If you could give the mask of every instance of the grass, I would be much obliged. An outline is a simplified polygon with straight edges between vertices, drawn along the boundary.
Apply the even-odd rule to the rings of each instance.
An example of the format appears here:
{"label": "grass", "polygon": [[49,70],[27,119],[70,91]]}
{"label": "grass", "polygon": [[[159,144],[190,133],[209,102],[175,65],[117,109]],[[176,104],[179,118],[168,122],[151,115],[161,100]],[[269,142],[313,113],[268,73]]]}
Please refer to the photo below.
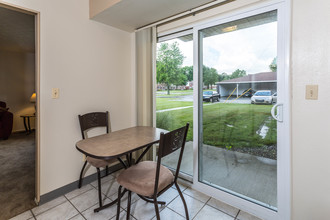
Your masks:
{"label": "grass", "polygon": [[174,108],[180,107],[193,106],[193,102],[191,101],[176,101],[175,99],[167,98],[156,98],[156,111],[159,110],[169,109]]}
{"label": "grass", "polygon": [[171,97],[180,96],[191,95],[193,94],[193,90],[170,90],[170,95],[167,95],[167,90],[163,90],[161,91],[157,91],[156,93],[156,97]]}
{"label": "grass", "polygon": [[[224,148],[231,148],[258,147],[276,145],[276,121],[272,119],[270,115],[271,105],[230,104],[217,103],[219,104],[207,105],[203,105],[203,143]],[[186,122],[190,122],[190,128],[188,133],[187,140],[192,140],[193,136],[193,108],[188,108],[172,111],[157,113],[156,117],[162,118],[162,121],[166,123],[166,129],[171,130],[183,126]],[[256,132],[264,125],[268,126],[269,130],[264,139]],[[160,104],[159,108],[165,109],[166,103],[161,101],[157,101]],[[157,122],[157,127],[162,127],[162,122],[158,121]],[[179,101],[177,106],[174,104],[167,108],[179,107]]]}

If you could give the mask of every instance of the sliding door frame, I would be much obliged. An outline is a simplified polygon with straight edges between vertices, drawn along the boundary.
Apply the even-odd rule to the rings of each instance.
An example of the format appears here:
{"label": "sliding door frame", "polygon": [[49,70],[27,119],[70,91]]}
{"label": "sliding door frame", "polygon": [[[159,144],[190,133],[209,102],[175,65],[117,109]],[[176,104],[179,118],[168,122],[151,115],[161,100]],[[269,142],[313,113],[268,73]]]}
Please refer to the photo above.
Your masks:
{"label": "sliding door frame", "polygon": [[[278,99],[283,101],[283,119],[284,123],[278,123],[278,146],[282,146],[277,149],[279,157],[277,159],[277,211],[272,210],[255,203],[246,200],[202,183],[198,181],[199,173],[198,155],[200,135],[199,132],[199,126],[194,126],[193,131],[193,183],[191,187],[228,204],[250,213],[263,219],[274,219],[289,220],[291,217],[291,140],[291,90],[290,67],[291,13],[291,0],[264,0],[223,13],[218,16],[206,19],[171,29],[157,35],[160,38],[166,39],[169,36],[173,36],[188,29],[193,28],[193,46],[194,50],[193,71],[193,84],[201,87],[202,77],[199,73],[200,58],[199,53],[200,40],[197,32],[202,29],[242,18],[274,10],[278,10],[277,55],[278,71],[280,75],[278,79],[280,82],[278,89],[281,90]],[[202,101],[199,92],[200,88],[194,88],[193,95],[193,120],[195,125],[199,124],[200,116],[199,106]]]}

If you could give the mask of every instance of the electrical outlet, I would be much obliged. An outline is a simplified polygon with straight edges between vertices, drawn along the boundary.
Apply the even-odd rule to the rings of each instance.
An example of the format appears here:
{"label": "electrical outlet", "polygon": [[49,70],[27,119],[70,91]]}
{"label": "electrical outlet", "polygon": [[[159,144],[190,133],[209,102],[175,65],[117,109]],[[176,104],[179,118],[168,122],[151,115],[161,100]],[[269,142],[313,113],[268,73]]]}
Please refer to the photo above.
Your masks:
{"label": "electrical outlet", "polygon": [[52,98],[54,99],[58,99],[59,97],[59,88],[52,88]]}
{"label": "electrical outlet", "polygon": [[318,85],[306,85],[306,99],[311,100],[317,100],[318,98]]}

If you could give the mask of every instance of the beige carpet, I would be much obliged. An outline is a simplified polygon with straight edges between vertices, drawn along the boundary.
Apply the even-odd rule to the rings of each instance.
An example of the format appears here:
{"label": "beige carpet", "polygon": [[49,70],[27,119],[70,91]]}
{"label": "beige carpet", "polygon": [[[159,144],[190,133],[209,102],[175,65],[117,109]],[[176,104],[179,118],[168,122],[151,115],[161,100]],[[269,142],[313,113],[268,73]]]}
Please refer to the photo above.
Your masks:
{"label": "beige carpet", "polygon": [[34,207],[35,188],[35,132],[28,135],[24,133],[15,133],[10,136],[8,140],[0,140],[0,216],[0,220],[8,219]]}

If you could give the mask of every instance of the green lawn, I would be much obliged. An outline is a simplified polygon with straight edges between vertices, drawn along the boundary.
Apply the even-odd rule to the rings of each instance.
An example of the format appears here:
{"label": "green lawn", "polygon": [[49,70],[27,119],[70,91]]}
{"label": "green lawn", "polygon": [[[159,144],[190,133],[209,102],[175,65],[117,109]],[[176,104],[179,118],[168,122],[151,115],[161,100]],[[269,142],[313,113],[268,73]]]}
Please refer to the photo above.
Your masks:
{"label": "green lawn", "polygon": [[191,101],[176,101],[175,99],[169,98],[156,98],[156,111],[159,110],[169,109],[173,108],[189,106],[193,106],[193,102]]}
{"label": "green lawn", "polygon": [[[270,146],[276,144],[276,121],[271,118],[270,112],[272,105],[231,104],[217,103],[217,104],[203,106],[203,143],[220,147],[229,147],[231,146],[235,148]],[[192,141],[193,125],[193,108],[189,108],[179,110],[157,113],[157,126],[168,130],[172,130],[184,125],[188,121],[191,126],[188,133],[187,139]],[[264,139],[256,132],[263,126],[261,125],[266,125],[270,128]],[[162,101],[157,100],[160,105],[159,108],[166,109],[164,102],[161,107]],[[177,101],[172,101],[174,104],[166,108],[180,107],[174,103]]]}
{"label": "green lawn", "polygon": [[167,95],[167,91],[165,90],[161,90],[163,91],[157,91],[156,93],[156,97],[171,97],[180,96],[191,95],[193,94],[193,90],[170,90],[170,95]]}

